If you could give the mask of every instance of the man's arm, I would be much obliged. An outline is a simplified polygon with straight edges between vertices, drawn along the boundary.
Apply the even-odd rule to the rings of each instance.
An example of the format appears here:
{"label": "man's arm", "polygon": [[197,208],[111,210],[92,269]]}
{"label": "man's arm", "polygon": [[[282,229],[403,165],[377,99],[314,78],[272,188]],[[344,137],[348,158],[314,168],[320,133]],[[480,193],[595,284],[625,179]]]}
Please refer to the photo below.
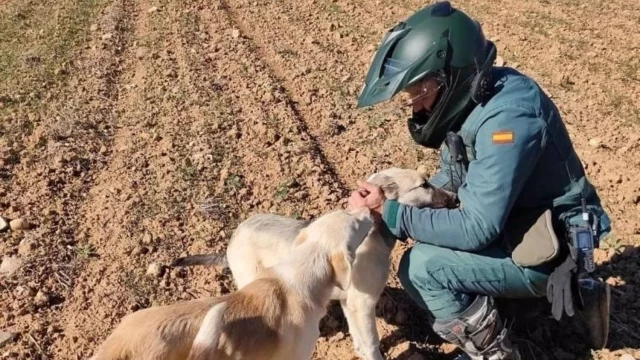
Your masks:
{"label": "man's arm", "polygon": [[449,183],[449,177],[447,171],[443,165],[441,164],[440,170],[432,177],[428,180],[431,185],[437,188],[441,188]]}
{"label": "man's arm", "polygon": [[417,241],[454,249],[470,251],[481,249],[495,240],[502,230],[513,205],[541,154],[543,149],[545,139],[544,132],[545,123],[531,110],[515,105],[509,105],[496,110],[479,128],[476,138],[476,160],[470,162],[465,183],[460,187],[458,193],[462,208],[454,209],[434,209],[405,206],[394,201],[386,201],[383,210],[383,219],[393,234],[400,239],[410,237]]}

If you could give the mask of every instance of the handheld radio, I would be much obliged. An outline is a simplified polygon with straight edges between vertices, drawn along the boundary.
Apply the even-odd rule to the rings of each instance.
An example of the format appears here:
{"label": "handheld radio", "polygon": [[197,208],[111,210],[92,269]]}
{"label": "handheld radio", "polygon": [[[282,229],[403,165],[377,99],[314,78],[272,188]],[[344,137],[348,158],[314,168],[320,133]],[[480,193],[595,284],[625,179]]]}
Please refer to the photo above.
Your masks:
{"label": "handheld radio", "polygon": [[595,269],[594,250],[597,246],[596,236],[597,230],[597,217],[593,216],[593,222],[591,225],[590,217],[590,213],[587,211],[584,196],[582,199],[582,219],[585,224],[577,225],[570,225],[567,230],[572,244],[577,251],[577,257],[576,261],[580,272],[592,273]]}

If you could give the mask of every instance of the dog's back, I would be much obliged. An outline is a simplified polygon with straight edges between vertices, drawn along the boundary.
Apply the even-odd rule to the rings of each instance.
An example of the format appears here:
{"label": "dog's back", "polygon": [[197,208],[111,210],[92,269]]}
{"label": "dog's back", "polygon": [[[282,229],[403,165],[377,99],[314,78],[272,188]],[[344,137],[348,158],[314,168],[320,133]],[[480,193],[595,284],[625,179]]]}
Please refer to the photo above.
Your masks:
{"label": "dog's back", "polygon": [[276,359],[283,358],[278,354],[287,352],[290,344],[282,339],[282,335],[296,318],[295,313],[290,307],[292,299],[278,279],[270,277],[258,279],[249,284],[240,291],[224,297],[224,300],[212,307],[207,314],[193,343],[193,349],[188,360],[206,360],[213,359],[220,360],[243,359]]}
{"label": "dog's back", "polygon": [[292,245],[301,230],[308,226],[309,221],[293,219],[278,215],[268,214],[258,214],[249,218],[240,224],[232,236],[226,255],[229,263],[234,265],[231,269],[234,280],[238,288],[242,288],[256,278],[259,272],[280,262],[283,257],[290,253]]}
{"label": "dog's back", "polygon": [[98,353],[91,360],[201,360],[208,359],[225,360],[237,359],[240,353],[243,359],[275,359],[284,317],[288,315],[287,293],[277,279],[263,278],[253,282],[240,291],[221,297],[194,300],[171,305],[144,309],[125,316],[121,322],[100,348]]}
{"label": "dog's back", "polygon": [[130,360],[137,359],[141,360],[154,359],[173,360],[186,359],[196,334],[207,311],[221,299],[215,298],[205,298],[164,306],[148,308],[127,315],[102,345],[96,355],[90,360]]}

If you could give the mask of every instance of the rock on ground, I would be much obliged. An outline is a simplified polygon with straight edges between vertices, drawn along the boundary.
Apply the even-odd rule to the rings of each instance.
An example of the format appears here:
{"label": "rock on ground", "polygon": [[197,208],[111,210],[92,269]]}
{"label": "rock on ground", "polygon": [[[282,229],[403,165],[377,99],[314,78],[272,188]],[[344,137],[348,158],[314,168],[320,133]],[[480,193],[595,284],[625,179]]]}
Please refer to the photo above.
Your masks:
{"label": "rock on ground", "polygon": [[9,276],[12,274],[21,266],[22,262],[19,258],[15,257],[4,256],[0,265],[0,274],[1,274],[5,276]]}
{"label": "rock on ground", "polygon": [[4,218],[0,216],[0,232],[5,231],[9,228],[9,224],[8,223]]}
{"label": "rock on ground", "polygon": [[17,333],[7,332],[0,332],[0,348],[1,348],[10,342],[14,340],[14,339],[17,335]]}

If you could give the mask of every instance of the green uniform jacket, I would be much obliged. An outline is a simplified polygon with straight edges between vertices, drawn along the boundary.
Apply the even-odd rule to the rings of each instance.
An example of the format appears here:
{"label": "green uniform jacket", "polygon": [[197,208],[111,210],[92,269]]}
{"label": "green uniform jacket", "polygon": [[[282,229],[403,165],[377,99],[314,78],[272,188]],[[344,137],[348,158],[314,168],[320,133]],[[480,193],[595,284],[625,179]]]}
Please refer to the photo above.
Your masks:
{"label": "green uniform jacket", "polygon": [[[465,145],[469,163],[465,181],[460,184],[457,192],[462,207],[454,209],[422,209],[403,205],[391,200],[386,200],[383,209],[383,219],[393,234],[400,239],[411,238],[416,241],[459,250],[472,251],[482,249],[498,239],[511,215],[534,208],[546,207],[552,209],[553,218],[579,222],[580,193],[583,189],[587,199],[588,208],[596,213],[600,221],[600,239],[610,231],[610,220],[601,206],[600,200],[594,188],[585,175],[584,169],[574,149],[565,126],[555,105],[532,79],[510,68],[493,68],[494,94],[486,103],[480,104],[472,111],[458,133],[462,138]],[[441,169],[431,180],[434,186],[441,187],[451,181],[459,181],[457,176],[450,180],[448,162],[449,154],[447,146],[442,145]]]}

